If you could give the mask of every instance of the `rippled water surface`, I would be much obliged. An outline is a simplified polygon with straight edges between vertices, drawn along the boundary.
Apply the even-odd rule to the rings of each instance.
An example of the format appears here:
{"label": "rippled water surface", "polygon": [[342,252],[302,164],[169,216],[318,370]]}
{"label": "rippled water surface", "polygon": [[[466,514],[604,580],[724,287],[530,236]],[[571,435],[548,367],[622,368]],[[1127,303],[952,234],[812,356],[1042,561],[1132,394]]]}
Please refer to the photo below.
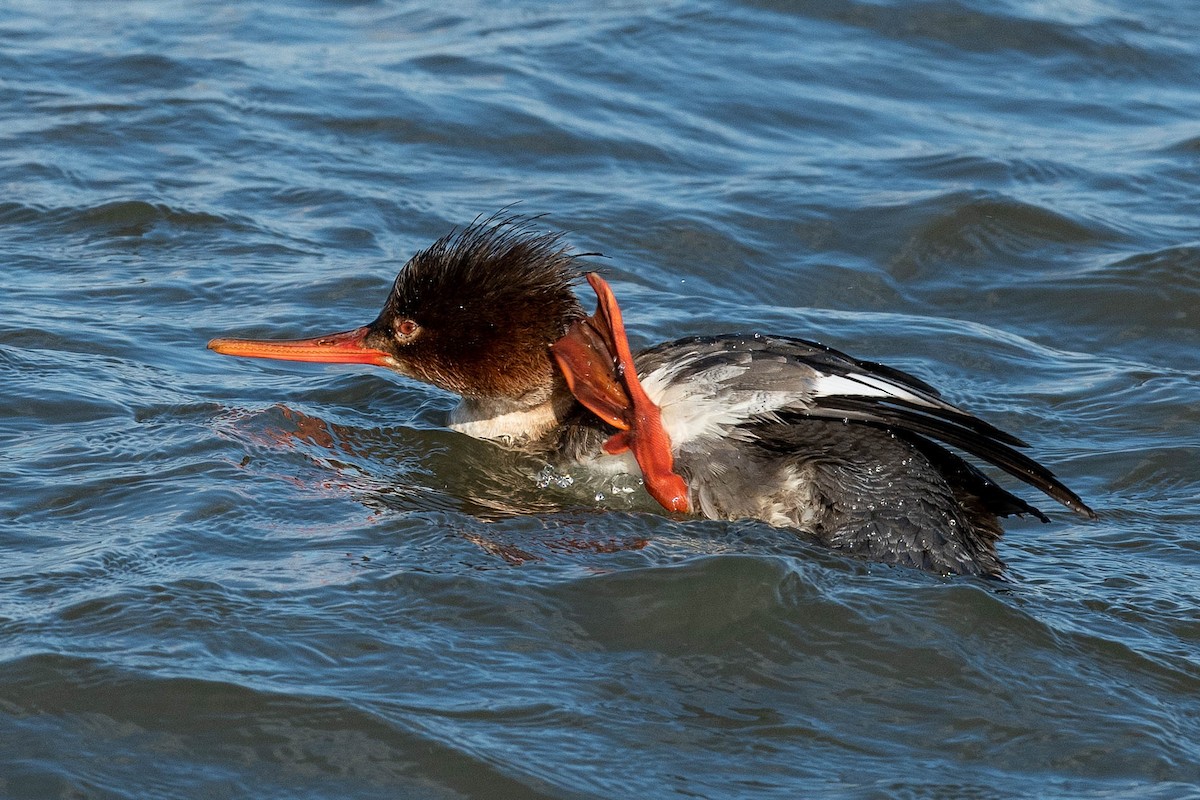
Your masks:
{"label": "rippled water surface", "polygon": [[[0,473],[0,796],[16,798],[1198,797],[1200,786],[1200,8],[1150,0],[717,1],[673,4],[405,3],[6,3],[0,11]],[[1012,520],[1001,546],[1011,580],[998,584],[865,564],[762,525],[664,517],[636,486],[557,486],[536,463],[445,431],[449,396],[374,369],[226,360],[203,347],[216,334],[297,336],[352,327],[372,319],[400,263],[451,228],[514,203],[584,251],[598,251],[639,346],[694,333],[758,330],[807,337],[918,373],[956,401],[1016,434],[1102,514],[1092,523],[1039,500],[1053,521]]]}

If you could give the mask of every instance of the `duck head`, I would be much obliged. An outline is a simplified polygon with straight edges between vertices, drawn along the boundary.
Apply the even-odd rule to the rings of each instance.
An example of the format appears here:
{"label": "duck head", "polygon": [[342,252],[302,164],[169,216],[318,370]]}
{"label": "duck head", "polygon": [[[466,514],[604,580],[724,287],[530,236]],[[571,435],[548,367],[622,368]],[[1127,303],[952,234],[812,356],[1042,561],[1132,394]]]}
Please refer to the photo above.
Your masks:
{"label": "duck head", "polygon": [[450,234],[413,256],[401,269],[378,317],[367,325],[350,330],[297,340],[213,339],[207,347],[219,353],[237,356],[324,363],[356,363],[382,366],[462,396],[465,408],[456,413],[461,421],[562,404],[553,402],[562,384],[549,349],[585,314],[572,288],[580,277],[575,258],[556,233],[536,233],[526,217],[491,218]]}

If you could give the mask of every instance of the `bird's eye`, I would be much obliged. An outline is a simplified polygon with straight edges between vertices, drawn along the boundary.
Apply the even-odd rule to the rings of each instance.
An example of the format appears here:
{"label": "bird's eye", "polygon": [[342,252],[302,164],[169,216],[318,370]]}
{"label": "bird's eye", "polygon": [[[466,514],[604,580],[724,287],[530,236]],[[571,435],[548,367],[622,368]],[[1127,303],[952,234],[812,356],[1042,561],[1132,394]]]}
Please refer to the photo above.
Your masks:
{"label": "bird's eye", "polygon": [[412,319],[405,318],[395,321],[394,328],[399,337],[406,339],[413,337],[419,330],[419,325]]}

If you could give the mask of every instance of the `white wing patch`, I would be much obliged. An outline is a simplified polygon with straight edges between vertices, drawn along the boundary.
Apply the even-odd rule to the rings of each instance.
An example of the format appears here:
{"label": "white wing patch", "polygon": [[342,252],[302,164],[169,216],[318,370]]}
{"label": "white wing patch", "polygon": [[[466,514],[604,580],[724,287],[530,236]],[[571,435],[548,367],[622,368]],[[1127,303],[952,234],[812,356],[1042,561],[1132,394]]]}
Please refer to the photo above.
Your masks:
{"label": "white wing patch", "polygon": [[852,396],[894,398],[932,408],[939,407],[927,398],[916,394],[900,385],[873,376],[860,373],[853,373],[844,376],[832,375],[822,375],[814,382],[814,396]]}
{"label": "white wing patch", "polygon": [[945,404],[934,398],[879,376],[857,372],[840,375],[830,374],[797,360],[772,358],[769,363],[741,360],[715,364],[699,372],[689,369],[701,357],[710,357],[711,353],[690,354],[653,370],[642,378],[643,387],[650,399],[660,407],[664,427],[676,449],[684,448],[691,442],[711,437],[742,437],[739,427],[752,419],[771,419],[777,412],[787,409],[803,412],[814,408],[816,398],[842,396],[890,399],[930,408],[942,408]]}
{"label": "white wing patch", "polygon": [[736,428],[753,418],[769,418],[774,412],[790,406],[807,405],[811,395],[798,374],[797,389],[784,391],[755,389],[750,382],[738,380],[749,370],[748,364],[722,364],[678,381],[674,379],[693,359],[685,359],[652,371],[641,380],[649,398],[660,407],[663,425],[675,448],[680,448],[695,440],[718,436],[740,436]]}

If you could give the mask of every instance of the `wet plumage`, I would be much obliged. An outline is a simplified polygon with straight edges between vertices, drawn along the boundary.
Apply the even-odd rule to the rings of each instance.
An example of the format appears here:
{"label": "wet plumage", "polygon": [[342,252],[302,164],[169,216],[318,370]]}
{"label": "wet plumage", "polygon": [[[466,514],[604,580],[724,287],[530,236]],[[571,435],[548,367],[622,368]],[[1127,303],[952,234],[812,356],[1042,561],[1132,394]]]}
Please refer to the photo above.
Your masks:
{"label": "wet plumage", "polygon": [[[633,361],[646,394],[660,410],[677,473],[685,481],[691,510],[710,519],[752,518],[805,532],[827,546],[878,561],[913,566],[942,574],[1002,575],[1003,565],[994,548],[1002,533],[998,517],[1025,513],[1046,521],[1041,512],[991,479],[949,447],[994,465],[1087,517],[1095,514],[1048,470],[1020,451],[1026,443],[944,400],[932,386],[909,374],[797,338],[750,334],[681,339],[644,350]],[[638,461],[601,450],[616,430],[575,401],[549,350],[584,314],[573,288],[581,276],[577,260],[555,234],[537,233],[526,218],[491,218],[446,237],[412,258],[402,269],[378,318],[364,328],[338,335],[337,353],[329,354],[328,337],[280,344],[217,339],[212,349],[237,355],[378,364],[460,395],[463,403],[451,415],[452,429],[537,453],[567,468],[638,471]]]}

